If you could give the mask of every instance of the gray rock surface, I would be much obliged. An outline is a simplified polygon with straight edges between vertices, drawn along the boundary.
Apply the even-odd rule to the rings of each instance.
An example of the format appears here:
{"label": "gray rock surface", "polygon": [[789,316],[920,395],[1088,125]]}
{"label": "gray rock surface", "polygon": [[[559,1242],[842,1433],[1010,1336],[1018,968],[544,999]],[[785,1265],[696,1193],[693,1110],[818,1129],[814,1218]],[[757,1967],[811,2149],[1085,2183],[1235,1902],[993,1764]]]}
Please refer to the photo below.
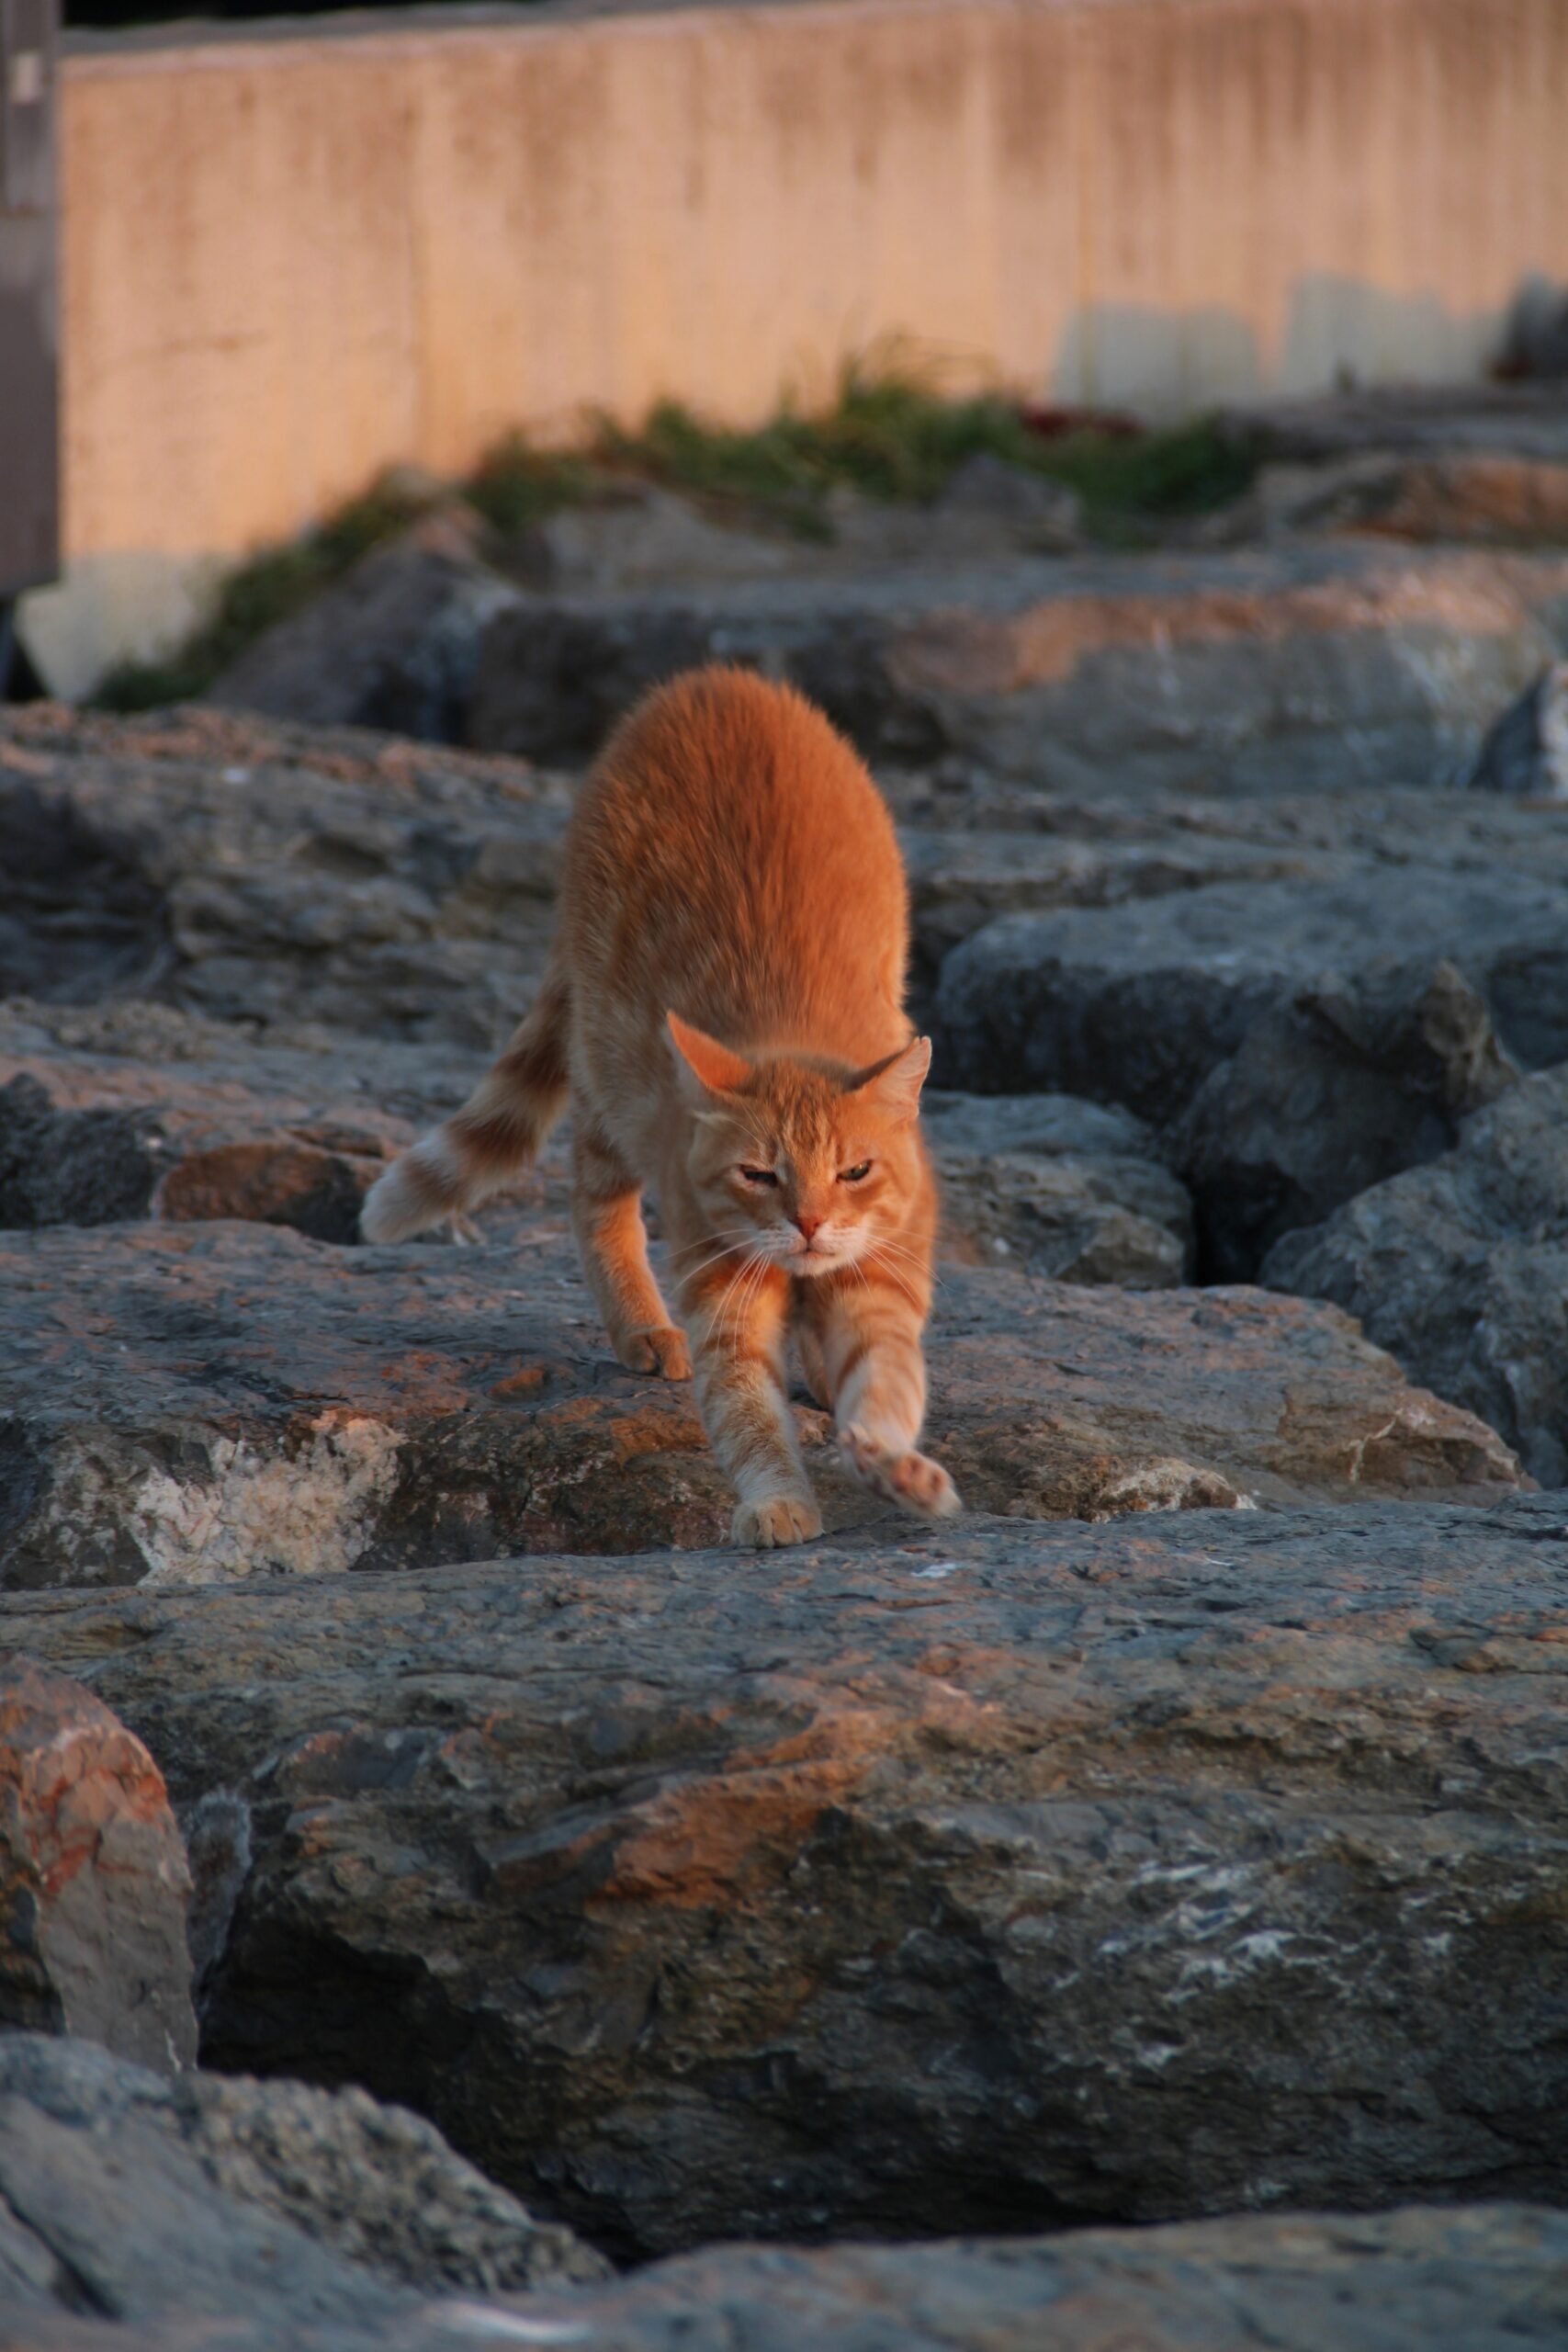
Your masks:
{"label": "gray rock surface", "polygon": [[1504,1092],[1518,1073],[1500,1048],[1483,1002],[1448,961],[1370,965],[1348,982],[1327,974],[1250,1027],[1237,1053],[1209,1075],[1166,1140],[1171,1159],[1190,1185],[1197,1216],[1200,1261],[1205,1280],[1251,1281],[1270,1244],[1286,1231],[1316,1224],[1347,1200],[1405,1167],[1436,1158],[1457,1140],[1461,1119]]}
{"label": "gray rock surface", "polygon": [[27,1658],[0,1653],[0,2024],[88,2037],[121,2057],[170,2072],[195,2062],[197,2036],[186,1928],[191,1877],[163,1778],[144,1747],[91,1691]]}
{"label": "gray rock surface", "polygon": [[1190,1277],[1193,1261],[1192,1210],[1187,1191],[1159,1160],[1150,1131],[1129,1114],[1066,1096],[982,1097],[927,1091],[921,1118],[941,1184],[947,1252],[980,1262],[1007,1262],[1072,1283],[1113,1283],[1134,1289],[1170,1287]]}
{"label": "gray rock surface", "polygon": [[[295,1055],[292,1072],[310,1091],[271,1093],[244,1080],[266,1075],[248,1040],[231,1036],[221,1070],[198,1078],[189,1066],[65,1049],[15,1055],[5,1048],[17,1028],[0,1005],[0,1227],[91,1226],[147,1217],[179,1222],[233,1217],[289,1226],[320,1240],[356,1242],[360,1201],[390,1156],[414,1139],[414,1128],[342,1087],[342,1069]],[[400,1076],[395,1052],[361,1057],[354,1082],[364,1088],[372,1069]]]}
{"label": "gray rock surface", "polygon": [[1472,790],[1518,795],[1536,800],[1568,801],[1568,662],[1551,665],[1493,725],[1465,780]]}
{"label": "gray rock surface", "polygon": [[1568,2224],[1554,2211],[1505,2206],[1407,2211],[1386,2217],[1253,2216],[1138,2232],[1072,2232],[1047,2238],[824,2250],[723,2248],[660,2264],[613,2288],[542,2308],[588,2325],[601,2352],[794,2352],[807,2343],[833,2352],[1517,2352],[1558,2346],[1568,2324]]}
{"label": "gray rock surface", "polygon": [[0,1074],[0,1227],[37,1227],[55,1224],[100,1225],[145,1215],[160,1175],[158,1123],[150,1112],[118,1111],[103,1106],[62,1110],[40,1077],[26,1069]]}
{"label": "gray rock surface", "polygon": [[1416,455],[1399,450],[1368,449],[1325,462],[1265,465],[1247,496],[1190,529],[1190,538],[1201,545],[1238,545],[1310,531],[1356,531],[1417,542],[1560,547],[1568,544],[1568,446],[1554,458],[1482,450]]}
{"label": "gray rock surface", "polygon": [[521,602],[518,590],[486,560],[485,534],[472,512],[456,506],[424,515],[398,538],[367,553],[338,582],[314,597],[304,609],[266,629],[210,688],[206,699],[218,706],[317,726],[351,725],[390,729],[422,741],[455,741],[488,625]]}
{"label": "gray rock surface", "polygon": [[1340,1302],[1374,1338],[1395,1341],[1403,1363],[1443,1395],[1483,1413],[1516,1443],[1532,1473],[1549,1487],[1568,1486],[1568,1069],[1532,1076],[1467,1124],[1457,1149],[1359,1194],[1321,1227],[1282,1237],[1264,1261],[1263,1280],[1278,1287]]}
{"label": "gray rock surface", "polygon": [[[273,1226],[216,1223],[0,1234],[0,1336],[12,1382],[0,1435],[0,1582],[6,1588],[149,1581],[178,1587],[537,1551],[615,1552],[719,1541],[731,1503],[685,1385],[637,1377],[614,1363],[579,1271],[564,1210],[545,1198],[488,1218],[484,1247],[342,1250]],[[930,1337],[930,1442],[971,1506],[1033,1517],[1099,1517],[1149,1509],[1443,1489],[1481,1500],[1517,1483],[1514,1458],[1484,1424],[1415,1388],[1336,1311],[1253,1293],[1121,1292],[948,1265]],[[898,1521],[840,1474],[828,1416],[801,1402],[800,1434],[830,1526]]]}
{"label": "gray rock surface", "polygon": [[549,760],[584,758],[639,692],[676,670],[714,657],[739,660],[795,679],[873,756],[920,760],[956,750],[1047,788],[1089,792],[1108,775],[1142,788],[1252,793],[1438,782],[1471,755],[1491,717],[1557,653],[1568,616],[1568,559],[1319,546],[1247,554],[950,565],[847,577],[737,582],[724,588],[546,599],[498,617],[486,635],[464,730],[471,744]]}
{"label": "gray rock surface", "polygon": [[[389,2300],[374,2290],[391,2282],[427,2293],[457,2289],[492,2292],[593,2281],[607,2275],[604,2261],[559,2225],[537,2222],[517,2201],[456,2154],[426,2120],[353,2089],[333,2093],[310,2085],[187,2072],[170,2083],[86,2041],[4,2032],[0,2037],[0,2162],[9,2194],[22,2172],[32,2134],[54,2155],[136,2144],[144,2158],[119,2194],[134,2208],[144,2168],[163,2187],[197,2172],[205,2180],[204,2253],[220,2266],[222,2233],[239,2216],[282,2224],[344,2263],[365,2267],[366,2319]],[[201,2308],[201,2297],[189,2292],[192,2251],[165,2245],[138,2249],[138,2267],[146,2274],[158,2256],[172,2265],[159,2299],[166,2308]],[[64,2226],[79,2243],[96,2239],[102,2209],[54,2215],[43,2197],[28,2200],[34,2228]],[[87,2156],[79,2177],[102,2198],[114,2172]],[[150,2277],[130,2296],[159,2296],[157,2280]],[[101,2281],[119,2301],[121,2281]]]}
{"label": "gray rock surface", "polygon": [[1568,889],[1550,869],[1534,881],[1501,865],[1384,868],[1347,859],[1334,880],[1217,884],[1137,904],[998,918],[954,950],[943,965],[935,1004],[939,1074],[944,1083],[1010,1093],[1038,1086],[1120,1102],[1156,1123],[1179,1115],[1204,1079],[1238,1049],[1258,1022],[1287,1010],[1301,989],[1329,969],[1352,988],[1388,958],[1448,958],[1486,1002],[1505,1048],[1531,1067],[1568,1057]]}
{"label": "gray rock surface", "polygon": [[132,720],[72,714],[41,704],[8,715],[0,729],[0,821],[7,844],[7,889],[0,921],[0,990],[69,1005],[114,997],[161,997],[195,1014],[261,1029],[323,1023],[383,1038],[459,1043],[480,1054],[502,1040],[528,1001],[547,947],[568,786],[519,766],[351,730],[308,730],[197,707]]}
{"label": "gray rock surface", "polygon": [[1409,384],[1372,387],[1225,411],[1219,422],[1269,455],[1294,461],[1323,462],[1364,450],[1433,453],[1486,451],[1568,461],[1568,419],[1560,390],[1549,383],[1517,382],[1443,386]]}
{"label": "gray rock surface", "polygon": [[462,2151],[518,2193],[624,2248],[677,2248],[722,2233],[918,2233],[1198,2214],[1267,2202],[1369,2206],[1473,2191],[1561,2198],[1568,2182],[1568,2062],[1557,2027],[1568,1884],[1560,1587],[1568,1559],[1561,1495],[1473,1510],[1413,1500],[1280,1514],[1191,1512],[1088,1527],[976,1521],[805,1546],[760,1576],[729,1553],[466,1565],[392,1577],[262,1580],[242,1590],[51,1595],[0,1600],[0,1636],[80,1674],[149,1742],[183,1804],[221,1790],[250,1807],[254,1859],[207,1998],[205,2034],[215,2063],[357,2081],[427,2111]]}
{"label": "gray rock surface", "polygon": [[450,2298],[363,2322],[312,2322],[258,2294],[241,2313],[206,2318],[166,2308],[151,2323],[118,2325],[62,2312],[6,2312],[8,2352],[446,2352],[495,2344],[592,2345],[602,2352],[795,2352],[807,2342],[829,2352],[1529,2352],[1560,2345],[1568,2310],[1562,2217],[1549,2208],[1496,2203],[1410,2208],[1387,2216],[1254,2216],[1146,2229],[822,2249],[728,2246],[659,2263],[603,2290],[501,2299]]}

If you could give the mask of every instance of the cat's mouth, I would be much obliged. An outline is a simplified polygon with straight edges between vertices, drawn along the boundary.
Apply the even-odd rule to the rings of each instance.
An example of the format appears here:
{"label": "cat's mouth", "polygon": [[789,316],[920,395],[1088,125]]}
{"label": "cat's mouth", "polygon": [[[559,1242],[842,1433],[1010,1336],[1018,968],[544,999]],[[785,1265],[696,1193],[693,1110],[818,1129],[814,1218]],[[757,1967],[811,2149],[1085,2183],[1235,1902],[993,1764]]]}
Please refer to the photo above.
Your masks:
{"label": "cat's mouth", "polygon": [[798,1241],[783,1254],[783,1261],[793,1273],[803,1274],[823,1272],[845,1264],[851,1253],[836,1241],[826,1244],[815,1241]]}

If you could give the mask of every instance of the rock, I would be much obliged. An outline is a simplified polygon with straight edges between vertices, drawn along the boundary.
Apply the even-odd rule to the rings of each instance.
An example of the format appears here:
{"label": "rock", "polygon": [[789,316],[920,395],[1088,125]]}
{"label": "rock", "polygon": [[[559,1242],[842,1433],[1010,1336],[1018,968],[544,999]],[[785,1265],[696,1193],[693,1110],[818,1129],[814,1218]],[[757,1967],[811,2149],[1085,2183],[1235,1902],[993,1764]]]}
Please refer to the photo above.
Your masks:
{"label": "rock", "polygon": [[1416,542],[1560,547],[1568,542],[1568,451],[1567,447],[1556,460],[1499,453],[1464,451],[1421,456],[1397,451],[1365,450],[1323,463],[1265,466],[1246,497],[1193,528],[1195,544],[1235,545],[1301,532],[1351,530]]}
{"label": "rock", "polygon": [[1484,1413],[1517,1446],[1532,1473],[1549,1487],[1568,1485],[1568,1070],[1557,1069],[1529,1079],[1467,1124],[1457,1149],[1360,1193],[1322,1226],[1281,1238],[1264,1261],[1262,1280],[1279,1288],[1336,1300],[1359,1317],[1371,1335],[1396,1344],[1402,1363],[1440,1394]]}
{"label": "rock", "polygon": [[821,552],[788,537],[771,535],[709,516],[690,500],[652,486],[628,481],[624,488],[562,509],[530,528],[507,552],[508,567],[532,588],[575,594],[664,588],[672,580],[716,582],[758,577],[795,570]]}
{"label": "rock", "polygon": [[205,699],[220,707],[320,726],[351,725],[386,729],[425,741],[452,741],[471,685],[480,639],[491,621],[521,602],[517,589],[484,561],[482,527],[471,511],[451,508],[426,514],[393,540],[374,548],[299,612],[269,627],[219,678]]}
{"label": "rock", "polygon": [[463,732],[471,744],[548,759],[586,757],[639,692],[675,670],[716,657],[792,677],[873,757],[922,761],[953,751],[1050,788],[1090,794],[1108,774],[1145,789],[1271,792],[1445,780],[1470,755],[1494,712],[1554,656],[1568,621],[1568,558],[1311,546],[1247,554],[1008,561],[729,584],[720,591],[545,598],[497,618],[486,635]]}
{"label": "rock", "polygon": [[218,2064],[345,2080],[416,2105],[493,2178],[624,2252],[677,2249],[717,2234],[917,2233],[1187,2216],[1270,2203],[1387,2207],[1413,2195],[1528,2194],[1560,2201],[1568,2180],[1568,2053],[1557,2030],[1568,1883],[1568,1718],[1559,1700],[1568,1536],[1561,1496],[1517,1497],[1486,1511],[1411,1500],[1292,1512],[1191,1512],[1089,1527],[970,1520],[802,1547],[760,1576],[729,1552],[457,1566],[384,1577],[272,1579],[210,1593],[64,1593],[0,1601],[2,1637],[80,1673],[148,1740],[183,1804],[221,1791],[251,1808],[254,1860],[208,1994],[205,2035]]}
{"label": "rock", "polygon": [[[513,2198],[457,2155],[426,2120],[352,2089],[335,2093],[291,2081],[261,2082],[192,2071],[170,2082],[85,2042],[0,2034],[0,2165],[14,2183],[21,2147],[36,2131],[45,2148],[76,2157],[84,2185],[104,2195],[106,2168],[81,2160],[85,2147],[135,2143],[160,2188],[201,2177],[200,2223],[207,2252],[227,2229],[281,2224],[295,2252],[307,2241],[311,2267],[331,2276],[317,2249],[362,2269],[366,2318],[396,2300],[375,2291],[390,2281],[426,2293],[457,2289],[491,2292],[597,2281],[608,2274],[606,2262],[558,2225],[539,2223]],[[145,2297],[151,2309],[201,2310],[206,2299],[193,2288],[191,2250],[157,2248],[171,2267],[163,2283],[98,2275],[94,2282],[125,2316]],[[73,2237],[95,2238],[107,2215],[74,2211],[66,2224]],[[34,2199],[33,2227],[58,2222]],[[152,2248],[143,2247],[135,2259],[145,2272]],[[111,2265],[126,2249],[105,2246]]]}
{"label": "rock", "polygon": [[[547,1178],[530,1205],[491,1215],[483,1247],[335,1250],[278,1227],[222,1223],[0,1234],[0,1341],[11,1375],[0,1441],[0,1582],[5,1588],[145,1582],[183,1586],[533,1552],[622,1552],[720,1541],[732,1503],[685,1386],[635,1376],[614,1363],[578,1267],[558,1179]],[[1408,1386],[1389,1357],[1363,1343],[1339,1313],[1257,1294],[1113,1293],[948,1265],[930,1339],[931,1444],[972,1507],[1049,1518],[1217,1504],[1446,1489],[1482,1500],[1517,1483],[1517,1465],[1483,1424]],[[828,1417],[802,1402],[801,1435],[829,1525],[864,1524],[886,1510],[839,1474]]]}
{"label": "rock", "polygon": [[1356,1193],[1408,1166],[1436,1158],[1456,1142],[1461,1118],[1501,1094],[1518,1074],[1498,1045],[1484,1004],[1450,962],[1371,965],[1347,981],[1327,974],[1250,1027],[1237,1053],[1206,1078],[1167,1140],[1172,1161],[1190,1187],[1198,1218],[1200,1261],[1207,1280],[1251,1281],[1270,1244],[1286,1231],[1316,1224]]}
{"label": "rock", "polygon": [[494,1048],[527,1006],[547,950],[568,787],[517,765],[353,732],[295,729],[198,707],[127,721],[33,706],[18,707],[0,722],[0,825],[21,874],[0,927],[0,989],[63,1004],[109,996],[162,998],[192,1013],[255,1029],[328,1023],[363,1035]]}
{"label": "rock", "polygon": [[[412,1126],[363,1104],[314,1102],[252,1092],[236,1078],[200,1082],[187,1069],[78,1054],[13,1056],[3,1050],[6,1022],[0,1012],[0,1227],[102,1224],[148,1216],[177,1222],[231,1217],[288,1226],[319,1239],[348,1244],[357,1241],[359,1203],[391,1155],[414,1138]],[[243,1040],[231,1044],[232,1067],[244,1070],[253,1057]]]}
{"label": "rock", "polygon": [[922,1117],[942,1186],[943,1245],[951,1254],[973,1254],[980,1263],[1004,1260],[1066,1282],[1116,1283],[1134,1289],[1168,1287],[1189,1277],[1192,1252],[1191,1204],[1184,1189],[1156,1158],[1150,1132],[1129,1114],[1067,1096],[977,1097],[931,1091],[922,1101]]}
{"label": "rock", "polygon": [[1340,863],[1295,842],[1255,842],[1179,826],[1145,805],[1129,834],[1083,833],[1069,829],[1027,831],[995,822],[984,805],[965,829],[919,823],[900,826],[900,842],[909,880],[915,998],[918,1003],[934,992],[942,962],[951,950],[999,914],[1068,906],[1106,906],[1201,887],[1210,883],[1312,879],[1333,875]]}
{"label": "rock", "polygon": [[453,1053],[450,1046],[367,1035],[309,1023],[277,1023],[265,1031],[214,1021],[152,1000],[121,997],[98,1004],[62,1005],[16,997],[0,1000],[0,1070],[34,1073],[58,1104],[120,1108],[157,1102],[174,1125],[185,1106],[194,1117],[252,1132],[267,1121],[344,1124],[363,1130],[354,1156],[378,1157],[413,1125],[422,1128],[462,1102],[483,1064]]}
{"label": "rock", "polygon": [[1512,306],[1498,362],[1498,373],[1507,379],[1568,379],[1568,289],[1538,274],[1526,278]]}
{"label": "rock", "polygon": [[955,470],[934,503],[933,514],[948,526],[961,517],[1002,525],[1015,535],[1015,544],[1064,553],[1081,551],[1085,537],[1082,501],[1069,487],[982,451],[964,460]]}
{"label": "rock", "polygon": [[1568,2223],[1551,2209],[1493,2205],[1405,2210],[1386,2217],[1257,2216],[1131,2232],[1069,2232],[1047,2237],[814,2250],[724,2247],[658,2264],[593,2294],[531,2305],[531,2312],[585,2326],[597,2352],[789,2352],[805,2343],[833,2352],[1384,2352],[1418,2346],[1427,2352],[1545,2352],[1558,2344],[1568,2317]]}
{"label": "rock", "polygon": [[941,1081],[1008,1093],[1035,1086],[1121,1102],[1156,1124],[1178,1116],[1204,1080],[1240,1048],[1256,1023],[1281,1012],[1326,969],[1353,989],[1382,961],[1447,958],[1486,1002],[1506,1050],[1532,1066],[1568,1057],[1568,894],[1554,874],[1537,880],[1485,865],[1392,868],[1346,857],[1333,880],[1213,885],[1132,905],[1002,917],[968,938],[943,963],[934,1011]]}
{"label": "rock", "polygon": [[31,1072],[19,1071],[0,1077],[0,1227],[35,1227],[57,1224],[98,1225],[144,1215],[160,1173],[157,1148],[161,1140],[154,1117],[99,1108],[62,1112],[56,1108],[45,1085]]}
{"label": "rock", "polygon": [[1551,384],[1514,383],[1446,385],[1383,385],[1269,402],[1254,409],[1233,408],[1219,413],[1217,425],[1264,456],[1296,462],[1324,462],[1363,451],[1437,454],[1485,451],[1568,462],[1568,422],[1560,390]]}
{"label": "rock", "polygon": [[1544,2352],[1559,2344],[1564,2313],[1562,2219],[1549,2208],[1492,2203],[1467,2208],[1412,2206],[1388,2217],[1253,2216],[1153,2229],[822,2249],[728,2246],[659,2263],[599,2291],[481,2302],[446,2301],[374,2326],[333,2325],[301,2336],[275,2316],[161,2318],[158,2335],[77,2317],[37,2317],[9,2335],[17,2352],[453,2352],[476,2343],[589,2344],[604,2352],[791,2352],[807,2341],[827,2352],[1023,2352],[1048,2340],[1052,2352],[1104,2352],[1111,2344],[1142,2352],[1379,2352],[1417,2344],[1427,2352]]}
{"label": "rock", "polygon": [[987,453],[978,453],[959,465],[937,497],[927,504],[872,498],[840,483],[829,492],[824,514],[832,539],[827,562],[818,549],[812,569],[818,577],[855,570],[875,571],[894,567],[918,568],[1005,559],[1021,552],[1081,553],[1088,543],[1081,502],[1071,489]]}
{"label": "rock", "polygon": [[1465,779],[1471,790],[1521,795],[1536,800],[1568,801],[1568,662],[1551,664],[1515,703],[1503,713],[1487,735]]}
{"label": "rock", "polygon": [[[525,2211],[457,2158],[426,2123],[355,2094],[336,2098],[294,2085],[221,2084],[188,2075],[173,2087],[85,2044],[0,2036],[0,2267],[6,2342],[19,2351],[94,2345],[170,2352],[253,2345],[314,2352],[450,2351],[464,2331],[451,2282],[536,2284],[602,2277],[604,2266],[560,2229],[536,2225]],[[416,2289],[445,2290],[434,2303]]]}
{"label": "rock", "polygon": [[121,2057],[166,2071],[194,2063],[197,2035],[185,1927],[190,1875],[162,1776],[144,1747],[87,1690],[25,1657],[0,1656],[0,2022],[87,2037]]}

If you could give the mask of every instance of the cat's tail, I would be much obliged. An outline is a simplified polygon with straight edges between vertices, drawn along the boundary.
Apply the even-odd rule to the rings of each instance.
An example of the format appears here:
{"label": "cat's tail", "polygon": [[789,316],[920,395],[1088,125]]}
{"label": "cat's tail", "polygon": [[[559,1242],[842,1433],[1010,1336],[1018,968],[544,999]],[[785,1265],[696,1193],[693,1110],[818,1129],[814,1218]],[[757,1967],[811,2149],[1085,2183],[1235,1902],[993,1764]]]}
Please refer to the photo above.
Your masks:
{"label": "cat's tail", "polygon": [[569,1087],[567,1051],[569,997],[565,979],[550,972],[534,1006],[478,1089],[453,1116],[402,1155],[374,1183],[362,1204],[359,1227],[367,1242],[392,1243],[476,1205],[528,1167],[565,1107]]}

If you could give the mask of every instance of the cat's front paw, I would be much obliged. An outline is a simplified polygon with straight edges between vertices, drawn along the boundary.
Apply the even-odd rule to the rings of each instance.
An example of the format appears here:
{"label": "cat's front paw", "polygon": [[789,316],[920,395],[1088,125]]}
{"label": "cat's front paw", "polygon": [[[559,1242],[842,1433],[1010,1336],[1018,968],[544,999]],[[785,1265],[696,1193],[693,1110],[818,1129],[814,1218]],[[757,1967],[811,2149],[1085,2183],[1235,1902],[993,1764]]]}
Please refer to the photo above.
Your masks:
{"label": "cat's front paw", "polygon": [[685,1336],[679,1329],[666,1326],[651,1328],[626,1335],[615,1347],[618,1361],[632,1371],[656,1374],[672,1380],[689,1380],[692,1376],[692,1362]]}
{"label": "cat's front paw", "polygon": [[772,1548],[808,1540],[821,1533],[822,1519],[813,1500],[792,1498],[776,1498],[755,1503],[739,1503],[733,1516],[731,1532],[733,1544],[746,1548]]}
{"label": "cat's front paw", "polygon": [[902,1449],[874,1437],[859,1424],[850,1423],[839,1434],[845,1465],[862,1484],[888,1500],[917,1515],[943,1519],[957,1514],[963,1506],[950,1475],[937,1463],[914,1449]]}

